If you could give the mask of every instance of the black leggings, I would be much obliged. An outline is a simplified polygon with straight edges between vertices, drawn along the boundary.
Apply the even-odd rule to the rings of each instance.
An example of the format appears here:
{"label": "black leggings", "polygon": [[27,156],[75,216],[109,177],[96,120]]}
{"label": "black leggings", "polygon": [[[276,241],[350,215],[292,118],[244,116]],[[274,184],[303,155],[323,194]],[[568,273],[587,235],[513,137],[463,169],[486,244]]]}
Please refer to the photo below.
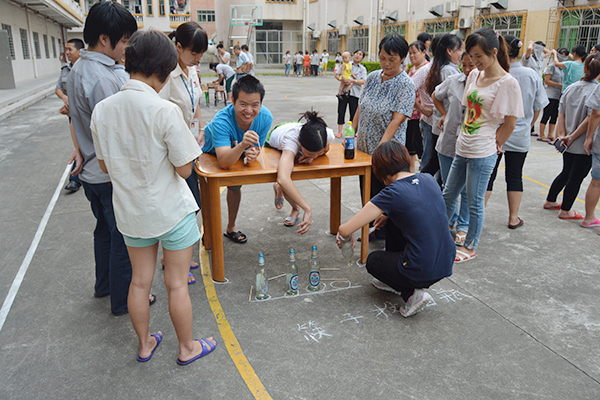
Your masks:
{"label": "black leggings", "polygon": [[565,152],[563,155],[563,169],[560,174],[556,177],[551,186],[546,199],[549,202],[556,202],[558,194],[564,189],[562,205],[560,210],[567,211],[571,210],[573,204],[579,191],[581,184],[591,169],[592,161],[592,156],[578,154],[574,154]]}
{"label": "black leggings", "polygon": [[542,117],[540,123],[546,125],[549,119],[551,125],[556,125],[559,112],[559,99],[549,99],[549,104],[544,108]]}
{"label": "black leggings", "polygon": [[507,151],[504,153],[500,153],[497,158],[496,164],[489,181],[487,191],[493,191],[493,184],[496,177],[499,165],[503,155],[505,156],[505,178],[507,186],[507,191],[522,192],[523,188],[522,172],[527,153]]}
{"label": "black leggings", "polygon": [[431,155],[427,164],[421,169],[421,173],[428,173],[434,176],[440,170],[439,164],[439,160],[437,152],[435,149],[437,142],[439,138],[439,135],[432,134],[432,145],[430,151]]}
{"label": "black leggings", "polygon": [[418,119],[411,119],[407,121],[406,140],[406,147],[410,155],[416,155],[420,158],[422,158],[423,152],[423,141],[419,124],[420,120]]}
{"label": "black leggings", "polygon": [[354,120],[354,116],[358,107],[359,98],[352,96],[341,96],[338,100],[338,125],[344,125],[345,120],[346,111],[349,105],[350,115],[350,121]]}
{"label": "black leggings", "polygon": [[399,271],[398,264],[404,261],[404,250],[407,242],[401,230],[388,219],[384,228],[386,236],[386,251],[375,251],[369,254],[366,264],[367,271],[373,276],[391,287],[400,293],[405,303],[413,293],[415,288],[428,288],[440,280],[428,281],[414,281],[405,276]]}

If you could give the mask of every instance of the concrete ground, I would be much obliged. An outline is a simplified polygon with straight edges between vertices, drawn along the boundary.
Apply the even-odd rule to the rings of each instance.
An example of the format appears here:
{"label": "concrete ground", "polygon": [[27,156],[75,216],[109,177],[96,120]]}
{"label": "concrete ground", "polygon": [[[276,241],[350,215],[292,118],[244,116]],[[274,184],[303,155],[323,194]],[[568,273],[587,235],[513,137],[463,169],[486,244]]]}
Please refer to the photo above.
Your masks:
{"label": "concrete ground", "polygon": [[[455,266],[453,275],[429,289],[435,303],[407,320],[398,315],[399,296],[375,290],[365,269],[355,264],[351,275],[328,230],[329,183],[325,180],[298,182],[298,187],[314,208],[314,224],[309,233],[300,237],[282,224],[290,206],[275,210],[271,184],[244,186],[238,227],[250,237],[244,246],[225,241],[226,284],[216,285],[208,277],[208,253],[199,252],[206,278],[196,269],[197,283],[189,287],[194,309],[194,330],[197,337],[214,336],[219,345],[214,353],[184,368],[174,363],[178,353],[176,337],[168,314],[167,298],[158,262],[153,290],[159,300],[151,308],[151,331],[162,330],[165,339],[149,364],[136,362],[137,341],[128,316],[112,317],[107,299],[93,298],[94,270],[92,235],[95,222],[82,189],[72,195],[63,190],[67,158],[71,148],[66,118],[58,113],[62,101],[52,96],[0,122],[0,255],[0,302],[4,302],[0,320],[0,374],[0,399],[120,399],[137,398],[192,399],[592,399],[600,397],[600,297],[600,270],[597,229],[582,229],[577,222],[558,220],[556,212],[541,209],[548,186],[561,169],[561,158],[547,144],[533,140],[525,167],[525,191],[520,215],[526,223],[521,229],[508,230],[504,181],[499,179],[487,209],[485,225],[476,259]],[[307,108],[321,111],[330,127],[335,127],[337,82],[332,78],[287,78],[280,76],[263,76],[267,92],[264,104],[275,114],[274,124],[294,120]],[[270,280],[269,301],[248,301],[259,251],[265,254],[268,272],[274,277],[284,272],[290,246],[296,250],[300,267],[300,297],[283,298],[283,277]],[[323,291],[309,295],[305,289],[311,244],[317,244],[326,285]],[[342,220],[346,220],[360,208],[357,178],[343,179]],[[202,108],[205,124],[219,108]],[[590,178],[586,179],[578,196],[583,199]],[[577,201],[573,208],[583,213],[583,202]],[[53,208],[51,199],[56,190],[58,195]]]}

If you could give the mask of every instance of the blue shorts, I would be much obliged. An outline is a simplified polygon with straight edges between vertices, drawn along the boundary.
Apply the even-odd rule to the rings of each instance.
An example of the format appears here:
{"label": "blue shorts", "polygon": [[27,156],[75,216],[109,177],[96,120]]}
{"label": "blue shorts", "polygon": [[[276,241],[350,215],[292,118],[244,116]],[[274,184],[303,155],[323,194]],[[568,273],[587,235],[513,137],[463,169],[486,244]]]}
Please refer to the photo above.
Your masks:
{"label": "blue shorts", "polygon": [[126,245],[130,247],[136,247],[138,248],[151,246],[161,241],[163,248],[173,251],[182,250],[191,246],[200,239],[200,233],[198,227],[195,213],[190,213],[172,229],[166,233],[156,238],[136,238],[125,235],[123,237]]}
{"label": "blue shorts", "polygon": [[594,180],[600,180],[600,154],[592,153],[592,164],[591,175]]}

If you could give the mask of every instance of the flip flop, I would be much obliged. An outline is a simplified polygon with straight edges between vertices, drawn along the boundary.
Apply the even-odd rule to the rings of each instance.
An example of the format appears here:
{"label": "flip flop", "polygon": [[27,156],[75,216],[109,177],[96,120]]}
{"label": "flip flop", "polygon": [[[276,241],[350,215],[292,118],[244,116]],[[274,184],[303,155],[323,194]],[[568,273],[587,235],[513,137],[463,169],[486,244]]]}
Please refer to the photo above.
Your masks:
{"label": "flip flop", "polygon": [[195,279],[191,280],[193,281],[188,281],[188,285],[194,284],[196,283],[196,279],[195,278],[194,276],[190,271],[188,277],[191,277]]}
{"label": "flip flop", "polygon": [[456,253],[462,255],[460,256],[456,255],[454,263],[456,264],[461,263],[466,261],[471,260],[477,257],[477,255],[476,254],[470,255],[466,253],[459,250],[457,250]]}
{"label": "flip flop", "polygon": [[466,233],[463,235],[457,233],[455,239],[455,245],[459,246],[463,246],[465,242],[464,240],[462,241],[457,240],[459,239],[466,239],[467,234]]}
{"label": "flip flop", "polygon": [[593,227],[600,226],[600,219],[598,218],[596,218],[592,223],[586,224],[582,221],[581,223],[581,227],[587,228],[589,227]]}
{"label": "flip flop", "polygon": [[519,217],[518,216],[519,222],[515,225],[508,224],[508,228],[511,229],[516,229],[524,225],[524,221]]}
{"label": "flip flop", "polygon": [[580,220],[584,219],[584,216],[578,212],[576,211],[574,211],[574,216],[568,217],[559,217],[559,219],[566,220]]}
{"label": "flip flop", "polygon": [[156,345],[149,356],[146,358],[141,358],[138,353],[137,360],[137,361],[142,362],[146,362],[150,360],[161,342],[163,337],[161,334],[157,333],[155,334],[150,335],[154,337],[155,337],[157,343],[156,344]]}
{"label": "flip flop", "polygon": [[297,217],[293,217],[289,216],[287,217],[286,217],[283,224],[288,227],[293,227],[296,223],[297,221]]}
{"label": "flip flop", "polygon": [[544,141],[544,142],[548,140],[546,137],[539,137],[535,140],[540,141]]}
{"label": "flip flop", "polygon": [[224,233],[224,236],[229,238],[232,241],[236,243],[240,243],[241,244],[246,243],[247,239],[246,235],[241,232],[242,231],[239,231],[235,232],[228,232]]}
{"label": "flip flop", "polygon": [[549,210],[560,210],[562,205],[562,203],[561,203],[557,206],[547,207],[543,207],[544,209]]}
{"label": "flip flop", "polygon": [[177,364],[182,365],[187,365],[206,355],[210,354],[213,350],[214,351],[217,346],[216,340],[214,345],[207,340],[205,339],[196,339],[196,341],[199,341],[202,345],[202,352],[198,355],[189,360],[185,361],[181,361],[178,357],[177,360]]}

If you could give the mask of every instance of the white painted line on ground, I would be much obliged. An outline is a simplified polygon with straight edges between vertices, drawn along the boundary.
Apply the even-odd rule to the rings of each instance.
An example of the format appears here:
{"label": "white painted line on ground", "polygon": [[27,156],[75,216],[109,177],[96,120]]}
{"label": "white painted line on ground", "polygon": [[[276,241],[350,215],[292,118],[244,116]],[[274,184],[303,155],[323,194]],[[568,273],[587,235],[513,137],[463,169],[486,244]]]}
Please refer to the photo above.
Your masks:
{"label": "white painted line on ground", "polygon": [[1,331],[10,310],[34,255],[44,232],[65,181],[71,169],[72,165],[67,165],[63,174],[39,225],[36,233],[16,276],[15,277],[0,311],[0,331]]}

